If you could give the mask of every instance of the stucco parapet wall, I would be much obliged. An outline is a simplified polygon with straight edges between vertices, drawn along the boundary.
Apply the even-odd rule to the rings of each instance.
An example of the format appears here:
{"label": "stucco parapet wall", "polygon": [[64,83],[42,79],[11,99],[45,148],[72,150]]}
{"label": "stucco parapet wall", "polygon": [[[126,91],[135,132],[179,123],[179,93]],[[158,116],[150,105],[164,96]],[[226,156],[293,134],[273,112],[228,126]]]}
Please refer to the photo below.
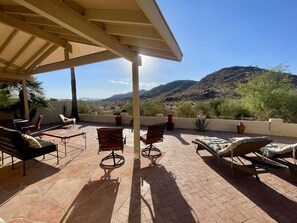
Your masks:
{"label": "stucco parapet wall", "polygon": [[[293,137],[297,137],[297,124],[291,123],[284,123],[282,119],[271,119],[268,121],[261,121],[239,120],[213,119],[205,119],[210,124],[207,126],[207,130],[219,131],[238,132],[236,127],[240,121],[246,126],[245,133],[251,134],[268,135],[273,135]],[[107,115],[85,114],[79,114],[80,120],[85,122],[104,123],[115,124],[115,115]],[[194,124],[195,118],[183,118],[173,117],[173,121],[175,124],[175,128],[190,129],[194,129],[196,128]],[[167,116],[162,115],[158,114],[158,115],[154,117],[148,116],[140,116],[140,124],[144,126],[160,122],[164,122],[167,121]],[[133,117],[126,114],[122,114],[122,124],[126,125],[130,125]]]}

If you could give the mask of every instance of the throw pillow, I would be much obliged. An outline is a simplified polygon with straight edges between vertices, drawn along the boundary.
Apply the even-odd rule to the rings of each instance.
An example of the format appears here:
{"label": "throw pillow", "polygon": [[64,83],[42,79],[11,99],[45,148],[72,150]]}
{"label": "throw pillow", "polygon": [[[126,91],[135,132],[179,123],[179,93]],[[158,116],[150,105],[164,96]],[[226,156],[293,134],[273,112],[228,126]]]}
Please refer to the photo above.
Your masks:
{"label": "throw pillow", "polygon": [[40,143],[33,137],[29,135],[25,134],[23,134],[23,137],[29,147],[36,148],[40,148],[42,147]]}

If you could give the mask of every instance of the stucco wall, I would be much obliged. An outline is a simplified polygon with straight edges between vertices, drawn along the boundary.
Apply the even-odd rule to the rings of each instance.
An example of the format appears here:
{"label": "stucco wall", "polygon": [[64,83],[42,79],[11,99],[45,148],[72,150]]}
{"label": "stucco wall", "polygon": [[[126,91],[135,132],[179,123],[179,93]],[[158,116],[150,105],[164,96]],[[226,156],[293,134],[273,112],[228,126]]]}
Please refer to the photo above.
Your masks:
{"label": "stucco wall", "polygon": [[[297,124],[291,123],[284,123],[282,119],[271,119],[268,121],[250,121],[244,120],[240,121],[245,125],[245,132],[250,133],[264,135],[273,135],[284,136],[297,137]],[[44,114],[44,117],[42,121],[43,124],[59,123],[58,114],[62,113],[69,117],[71,116],[71,101],[55,101],[51,103],[53,108],[49,109],[38,109],[37,114]],[[236,127],[240,120],[213,119],[206,119],[210,123],[207,127],[208,130],[235,132],[237,131]],[[80,120],[85,122],[104,123],[115,123],[115,116],[113,115],[80,114],[79,113]],[[172,117],[175,124],[175,128],[192,129],[196,128],[193,123],[196,120],[193,118],[182,118]],[[155,117],[144,116],[140,117],[140,123],[145,126],[151,124],[160,122],[164,122],[168,119],[161,114],[159,114]],[[122,123],[129,126],[132,119],[132,116],[128,116],[125,112],[122,115]]]}

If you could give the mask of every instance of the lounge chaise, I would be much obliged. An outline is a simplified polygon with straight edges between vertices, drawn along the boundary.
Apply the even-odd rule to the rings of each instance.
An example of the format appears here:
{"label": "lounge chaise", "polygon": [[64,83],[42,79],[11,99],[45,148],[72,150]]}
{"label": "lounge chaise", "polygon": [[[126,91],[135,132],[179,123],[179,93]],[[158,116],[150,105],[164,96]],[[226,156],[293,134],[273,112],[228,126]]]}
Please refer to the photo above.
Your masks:
{"label": "lounge chaise", "polygon": [[59,119],[62,126],[70,125],[71,124],[75,125],[76,123],[76,119],[74,118],[70,118],[66,117],[62,114],[59,114]]}
{"label": "lounge chaise", "polygon": [[291,144],[283,147],[279,145],[271,143],[260,149],[260,154],[270,159],[276,159],[289,158],[293,158],[294,162],[295,166],[296,165],[297,151],[297,143],[295,144]]}
{"label": "lounge chaise", "polygon": [[[256,160],[253,160],[246,156],[246,154],[259,152],[261,148],[272,142],[271,138],[264,136],[259,137],[238,137],[227,140],[216,137],[199,137],[192,141],[196,148],[197,154],[199,150],[206,150],[216,157],[219,163],[219,158],[224,157],[231,158],[231,169],[234,165],[234,159],[235,157],[239,158],[240,157],[250,161],[254,170],[256,167]],[[251,172],[249,168],[241,168],[241,169],[254,175],[258,181],[259,179],[256,171]],[[241,167],[248,167],[246,164]],[[243,162],[240,163],[243,164]]]}

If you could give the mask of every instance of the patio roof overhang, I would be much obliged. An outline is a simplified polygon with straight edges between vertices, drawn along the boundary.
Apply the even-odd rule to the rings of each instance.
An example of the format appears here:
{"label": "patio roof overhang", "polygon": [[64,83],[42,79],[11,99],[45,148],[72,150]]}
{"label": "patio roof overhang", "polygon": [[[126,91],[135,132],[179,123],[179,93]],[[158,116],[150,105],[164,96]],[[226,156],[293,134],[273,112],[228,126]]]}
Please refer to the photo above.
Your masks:
{"label": "patio roof overhang", "polygon": [[[37,0],[0,0],[0,83],[14,84],[22,81],[25,102],[27,101],[26,92],[26,82],[34,79],[32,75],[36,74],[74,67],[118,58],[124,58],[132,62],[133,98],[134,134],[134,148],[135,158],[140,158],[139,79],[138,66],[142,65],[139,54],[177,61],[182,61],[182,53],[155,0]],[[28,115],[28,103],[24,104],[26,118]]]}
{"label": "patio roof overhang", "polygon": [[[48,0],[44,1],[36,0],[0,0],[0,83],[13,83],[22,80],[32,80],[32,75],[40,73],[52,71],[118,58],[124,58],[132,62],[137,62],[138,54],[178,61],[182,61],[182,53],[159,8],[154,0],[56,0]],[[69,59],[65,59],[65,52],[69,53]]]}

